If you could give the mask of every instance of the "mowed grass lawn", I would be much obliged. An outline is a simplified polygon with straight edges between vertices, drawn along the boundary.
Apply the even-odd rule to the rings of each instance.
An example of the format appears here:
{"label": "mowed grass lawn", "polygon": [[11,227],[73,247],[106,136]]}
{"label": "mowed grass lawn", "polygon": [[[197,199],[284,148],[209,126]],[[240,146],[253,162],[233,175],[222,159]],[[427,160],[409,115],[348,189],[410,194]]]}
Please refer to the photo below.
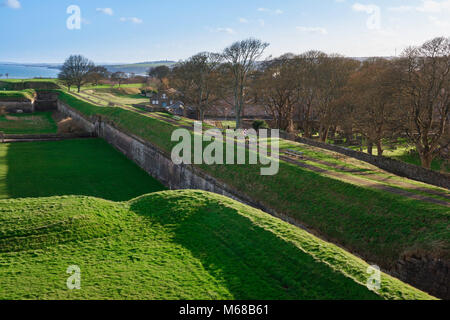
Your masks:
{"label": "mowed grass lawn", "polygon": [[[365,284],[369,276],[366,263],[336,246],[320,240],[306,232],[260,211],[219,195],[198,191],[184,190],[155,193],[125,202],[113,202],[89,197],[69,196],[38,199],[0,200],[0,299],[259,299],[432,299],[428,295],[385,274],[381,274],[381,289],[376,293],[368,290]],[[72,265],[79,266],[81,273],[81,290],[68,290],[66,283],[69,276],[65,271]]]}
{"label": "mowed grass lawn", "polygon": [[129,200],[140,195],[166,189],[160,183],[101,139],[81,139],[61,141],[0,144],[0,199],[10,198],[45,197],[59,195],[82,195],[93,196],[111,200],[120,201]]}
{"label": "mowed grass lawn", "polygon": [[31,114],[8,114],[0,116],[0,132],[4,132],[6,134],[38,134],[57,133],[58,129],[57,125],[52,117],[52,112],[38,112]]}

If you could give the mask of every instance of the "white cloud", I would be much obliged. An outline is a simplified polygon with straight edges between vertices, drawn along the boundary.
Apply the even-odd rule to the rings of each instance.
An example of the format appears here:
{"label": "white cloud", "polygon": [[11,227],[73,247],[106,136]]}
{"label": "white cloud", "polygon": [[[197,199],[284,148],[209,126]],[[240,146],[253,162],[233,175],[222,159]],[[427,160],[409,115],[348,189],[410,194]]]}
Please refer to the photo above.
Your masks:
{"label": "white cloud", "polygon": [[414,10],[415,8],[411,6],[400,6],[396,7],[389,7],[388,10],[394,12],[409,12]]}
{"label": "white cloud", "polygon": [[418,12],[419,11],[422,12],[435,13],[439,13],[443,11],[450,11],[450,0],[437,1],[433,0],[422,0],[422,5],[416,8]]}
{"label": "white cloud", "polygon": [[131,22],[135,24],[142,24],[143,22],[143,20],[139,18],[135,17],[121,17],[120,20],[122,22]]}
{"label": "white cloud", "polygon": [[234,34],[235,32],[232,28],[226,27],[224,28],[220,27],[216,29],[216,32],[223,32],[229,34]]}
{"label": "white cloud", "polygon": [[245,23],[246,24],[250,22],[246,19],[244,18],[243,18],[239,18],[239,22],[241,23]]}
{"label": "white cloud", "polygon": [[96,11],[99,12],[103,13],[104,14],[112,16],[114,14],[113,9],[109,8],[97,8]]}
{"label": "white cloud", "polygon": [[389,7],[388,10],[394,12],[409,12],[414,11],[428,13],[441,13],[446,11],[450,11],[450,0],[444,0],[440,1],[432,0],[422,0],[420,5],[418,6],[407,6]]}
{"label": "white cloud", "polygon": [[429,20],[436,26],[442,28],[450,29],[450,22],[447,20],[441,20],[436,17],[432,16],[428,16]]}
{"label": "white cloud", "polygon": [[235,30],[229,27],[216,27],[218,28],[205,27],[205,29],[212,33],[219,33],[234,34],[236,33]]}
{"label": "white cloud", "polygon": [[328,33],[327,29],[320,27],[310,27],[298,26],[295,28],[299,31],[309,33],[316,33],[324,35],[328,34]]}
{"label": "white cloud", "polygon": [[270,14],[280,15],[284,13],[281,9],[277,9],[273,10],[267,8],[261,7],[256,10],[260,12],[272,13]]}
{"label": "white cloud", "polygon": [[352,7],[353,10],[359,12],[364,12],[368,14],[371,14],[375,12],[379,7],[375,5],[371,4],[366,5],[358,3],[355,3]]}
{"label": "white cloud", "polygon": [[4,3],[4,5],[10,8],[15,9],[20,9],[21,7],[21,3],[17,0],[5,0]]}

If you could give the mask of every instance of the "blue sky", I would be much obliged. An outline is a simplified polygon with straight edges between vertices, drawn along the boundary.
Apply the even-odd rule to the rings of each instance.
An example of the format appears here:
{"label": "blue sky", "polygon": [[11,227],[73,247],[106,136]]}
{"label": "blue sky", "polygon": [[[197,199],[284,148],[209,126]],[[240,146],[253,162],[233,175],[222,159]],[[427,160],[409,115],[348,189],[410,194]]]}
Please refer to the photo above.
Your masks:
{"label": "blue sky", "polygon": [[[267,54],[276,56],[287,52],[299,53],[312,49],[338,53],[348,56],[384,56],[393,55],[409,45],[419,44],[436,36],[450,36],[450,0],[356,0],[226,0],[177,0],[167,1],[145,0],[0,0],[0,61],[21,62],[61,62],[71,54],[82,54],[97,62],[136,62],[167,59],[174,60],[184,59],[200,51],[220,51],[234,41],[250,37],[255,37],[270,43]],[[81,29],[69,30],[65,24],[70,15],[66,11],[70,5],[77,5],[81,11]]]}

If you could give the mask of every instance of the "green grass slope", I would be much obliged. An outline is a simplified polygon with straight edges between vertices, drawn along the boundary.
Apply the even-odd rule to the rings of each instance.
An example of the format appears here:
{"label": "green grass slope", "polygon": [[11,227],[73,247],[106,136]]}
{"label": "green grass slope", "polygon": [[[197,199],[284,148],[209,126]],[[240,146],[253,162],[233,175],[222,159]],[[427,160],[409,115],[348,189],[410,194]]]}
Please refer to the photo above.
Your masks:
{"label": "green grass slope", "polygon": [[147,193],[164,190],[163,186],[144,171],[101,139],[80,139],[61,141],[0,144],[0,199],[11,198],[42,197],[61,195],[80,195],[93,196],[116,201],[125,201]]}
{"label": "green grass slope", "polygon": [[58,89],[59,85],[57,84],[58,80],[56,79],[2,79],[0,82],[0,90],[17,90],[34,89],[38,90],[39,89],[45,90],[52,89]]}
{"label": "green grass slope", "polygon": [[[381,288],[377,294],[368,290],[365,285],[368,276],[366,263],[345,251],[267,214],[224,197],[205,192],[185,190],[154,193],[126,202],[114,202],[88,197],[57,197],[36,199],[0,200],[0,299],[432,299],[428,295],[385,274],[381,278]],[[81,290],[68,290],[65,284],[69,275],[65,272],[70,265],[78,265],[81,270]]]}
{"label": "green grass slope", "polygon": [[0,116],[0,131],[6,134],[38,134],[57,133],[58,129],[57,125],[52,117],[52,112],[37,112],[32,114],[13,114]]}
{"label": "green grass slope", "polygon": [[1,90],[0,93],[0,108],[1,106],[1,101],[20,101],[31,100],[35,98],[36,94],[35,90],[31,89],[28,89],[24,90]]}
{"label": "green grass slope", "polygon": [[[401,257],[413,254],[419,256],[426,255],[446,260],[450,259],[450,212],[447,207],[415,200],[378,190],[358,186],[320,175],[306,169],[281,161],[279,173],[274,176],[260,176],[260,165],[202,165],[201,169],[240,192],[249,196],[278,212],[288,215],[332,242],[337,243],[371,261],[375,261],[385,269],[390,269]],[[169,153],[176,142],[171,142],[171,135],[177,126],[130,111],[119,108],[98,107],[78,99],[67,93],[61,92],[60,99],[87,116],[100,115],[124,130],[130,132],[147,140]]]}

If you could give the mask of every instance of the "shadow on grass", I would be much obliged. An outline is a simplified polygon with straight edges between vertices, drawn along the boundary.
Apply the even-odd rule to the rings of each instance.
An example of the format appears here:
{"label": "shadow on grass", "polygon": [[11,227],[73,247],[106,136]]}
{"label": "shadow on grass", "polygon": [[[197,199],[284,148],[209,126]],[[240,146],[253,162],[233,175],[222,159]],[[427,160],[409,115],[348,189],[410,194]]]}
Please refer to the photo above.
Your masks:
{"label": "shadow on grass", "polygon": [[359,284],[339,273],[335,272],[325,264],[317,261],[292,244],[283,240],[272,233],[252,223],[250,219],[239,214],[237,210],[216,201],[202,200],[201,195],[197,198],[189,200],[158,194],[136,200],[130,205],[133,211],[150,219],[151,223],[156,223],[161,225],[173,234],[173,241],[188,249],[202,264],[209,273],[226,286],[235,299],[281,299],[285,300],[308,299],[380,299],[380,297]]}
{"label": "shadow on grass", "polygon": [[163,186],[136,165],[114,149],[101,139],[82,139],[78,140],[72,140],[49,142],[15,143],[4,145],[0,145],[2,157],[0,164],[0,171],[7,172],[4,179],[0,181],[0,198],[17,198],[74,195],[92,196],[115,201],[125,201],[144,194],[165,190]]}

